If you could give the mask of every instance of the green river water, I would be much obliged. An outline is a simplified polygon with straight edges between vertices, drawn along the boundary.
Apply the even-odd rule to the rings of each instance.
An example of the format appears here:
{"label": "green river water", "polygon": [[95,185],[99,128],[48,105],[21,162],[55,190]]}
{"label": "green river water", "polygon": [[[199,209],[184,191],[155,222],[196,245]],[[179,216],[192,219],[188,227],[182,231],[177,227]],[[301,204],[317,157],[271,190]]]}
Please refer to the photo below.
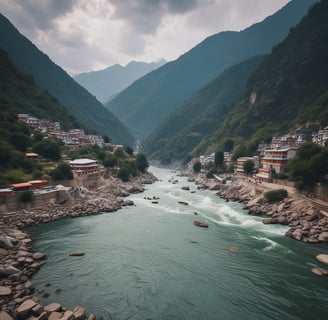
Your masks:
{"label": "green river water", "polygon": [[[327,246],[306,244],[284,237],[286,227],[275,225],[263,225],[260,218],[248,215],[239,203],[228,203],[218,197],[214,191],[196,189],[194,184],[166,169],[150,168],[161,181],[148,185],[146,192],[128,197],[136,204],[113,213],[64,220],[28,229],[34,239],[34,250],[47,253],[47,262],[33,278],[33,283],[42,303],[58,302],[70,309],[78,305],[86,307],[88,313],[94,313],[98,319],[128,319],[143,320],[147,319],[226,320],[266,320],[281,319],[328,320],[328,277],[318,277],[311,273],[311,267],[324,267],[312,257],[311,252],[328,252]],[[194,219],[209,223],[209,229],[193,226]],[[81,257],[69,257],[68,252],[80,250],[86,253]],[[157,205],[143,197],[160,197]],[[176,185],[168,181],[172,178],[180,180]],[[181,186],[190,186],[190,191],[181,190]],[[190,205],[181,205],[177,201],[186,201]],[[42,298],[43,293],[50,293],[49,298]],[[238,249],[233,252],[229,250],[232,246]],[[194,212],[200,213],[195,217]]]}

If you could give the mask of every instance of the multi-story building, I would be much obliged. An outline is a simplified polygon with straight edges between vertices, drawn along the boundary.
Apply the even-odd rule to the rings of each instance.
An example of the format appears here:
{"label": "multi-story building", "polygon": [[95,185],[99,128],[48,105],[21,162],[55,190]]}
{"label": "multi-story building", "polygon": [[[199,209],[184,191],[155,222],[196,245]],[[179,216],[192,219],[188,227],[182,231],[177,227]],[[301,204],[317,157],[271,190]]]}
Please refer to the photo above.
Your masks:
{"label": "multi-story building", "polygon": [[289,134],[284,136],[278,137],[273,137],[271,143],[269,147],[271,149],[292,148],[298,147],[304,142],[304,138],[303,134]]}
{"label": "multi-story building", "polygon": [[319,131],[312,134],[312,141],[315,143],[319,144],[323,146],[327,145],[328,141],[328,127],[323,128],[325,129],[319,130]]}
{"label": "multi-story building", "polygon": [[201,161],[202,166],[206,166],[208,164],[212,162],[213,164],[215,161],[215,154],[213,153],[209,155],[202,155],[199,157],[200,163]]}
{"label": "multi-story building", "polygon": [[95,188],[101,184],[101,178],[100,180],[101,175],[104,170],[104,166],[100,166],[96,160],[88,159],[76,159],[69,162],[72,171],[74,176],[74,185],[80,187],[82,186],[88,188]]}
{"label": "multi-story building", "polygon": [[254,168],[256,171],[259,166],[259,157],[257,156],[253,156],[255,157],[240,157],[236,160],[234,170],[238,173],[244,173],[244,165],[247,160],[249,160],[253,161],[254,165]]}
{"label": "multi-story building", "polygon": [[266,180],[272,180],[272,174],[274,173],[278,174],[287,172],[288,162],[291,158],[295,157],[297,148],[295,146],[294,148],[274,149],[265,150],[264,155],[261,159],[260,167],[258,171],[257,177]]}
{"label": "multi-story building", "polygon": [[69,164],[73,173],[75,178],[81,178],[85,177],[88,178],[95,177],[99,177],[100,175],[100,167],[97,161],[96,160],[86,159],[76,159],[71,161],[70,160]]}

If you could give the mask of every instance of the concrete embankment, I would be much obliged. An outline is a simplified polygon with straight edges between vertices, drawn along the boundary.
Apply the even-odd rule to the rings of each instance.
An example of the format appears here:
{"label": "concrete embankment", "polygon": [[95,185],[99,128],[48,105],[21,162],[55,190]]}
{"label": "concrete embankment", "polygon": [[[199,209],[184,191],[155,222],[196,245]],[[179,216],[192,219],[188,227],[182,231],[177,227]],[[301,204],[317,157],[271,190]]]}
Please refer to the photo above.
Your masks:
{"label": "concrete embankment", "polygon": [[73,310],[68,310],[63,306],[57,303],[51,303],[45,306],[41,305],[38,297],[34,295],[34,288],[30,278],[45,262],[45,254],[32,251],[32,240],[28,234],[21,230],[25,227],[53,221],[66,218],[97,214],[115,211],[126,205],[133,205],[132,201],[122,199],[130,194],[144,191],[143,184],[153,183],[156,179],[152,174],[145,174],[126,184],[111,176],[103,186],[93,191],[77,188],[70,192],[65,203],[59,203],[52,201],[43,206],[27,210],[21,210],[0,215],[0,320],[25,319],[53,320],[57,319],[68,320],[74,319],[87,320],[95,319],[94,315],[87,315],[85,308],[78,306]]}

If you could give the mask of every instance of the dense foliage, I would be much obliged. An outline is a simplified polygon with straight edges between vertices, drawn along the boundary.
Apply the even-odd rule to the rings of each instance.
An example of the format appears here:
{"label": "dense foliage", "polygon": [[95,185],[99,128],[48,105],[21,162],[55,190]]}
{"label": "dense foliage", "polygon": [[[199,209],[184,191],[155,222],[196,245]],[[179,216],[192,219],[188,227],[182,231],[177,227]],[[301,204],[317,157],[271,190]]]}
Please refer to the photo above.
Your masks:
{"label": "dense foliage", "polygon": [[244,171],[247,175],[251,175],[253,173],[254,167],[254,162],[251,160],[246,160],[243,165],[243,169]]}
{"label": "dense foliage", "polygon": [[270,203],[278,202],[281,201],[288,196],[288,192],[284,189],[276,189],[278,190],[273,190],[269,191],[264,194],[266,200]]}
{"label": "dense foliage", "polygon": [[69,151],[66,156],[73,159],[80,158],[84,158],[97,159],[107,170],[107,174],[115,175],[123,181],[129,181],[130,177],[134,177],[141,173],[145,173],[149,165],[146,156],[143,154],[139,154],[133,157],[133,151],[130,147],[111,149],[113,148],[103,149],[96,145],[93,146],[80,148],[73,151]]}
{"label": "dense foliage", "polygon": [[26,190],[22,192],[19,197],[19,201],[23,203],[31,202],[33,198],[33,191],[29,190]]}
{"label": "dense foliage", "polygon": [[0,112],[9,111],[16,114],[25,113],[32,115],[40,119],[45,119],[53,121],[59,121],[64,129],[80,128],[81,126],[77,119],[72,116],[65,107],[59,104],[56,98],[50,96],[48,92],[39,88],[35,83],[32,76],[24,74],[15,67],[8,57],[5,51],[0,48]]}
{"label": "dense foliage", "polygon": [[50,177],[55,180],[72,180],[73,178],[73,174],[70,167],[67,163],[60,163],[58,166],[49,173]]}
{"label": "dense foliage", "polygon": [[202,167],[200,162],[197,162],[193,164],[193,172],[196,173],[200,172],[201,171],[201,167]]}
{"label": "dense foliage", "polygon": [[33,145],[33,151],[37,153],[42,157],[47,159],[56,161],[60,159],[61,155],[61,150],[59,144],[53,141],[54,140],[43,139],[43,140]]}
{"label": "dense foliage", "polygon": [[[25,181],[33,178],[40,177],[39,173],[41,169],[40,164],[36,163],[25,156],[25,151],[33,145],[34,139],[30,137],[31,133],[30,129],[23,123],[17,120],[17,115],[7,112],[0,112],[0,187],[8,187],[9,184]],[[22,141],[15,141],[18,137]]]}
{"label": "dense foliage", "polygon": [[137,169],[141,172],[144,173],[149,166],[146,156],[143,154],[138,154],[136,157],[136,161],[135,159]]}
{"label": "dense foliage", "polygon": [[302,190],[306,189],[311,190],[315,185],[317,183],[323,180],[324,176],[328,174],[328,147],[322,147],[318,145],[311,142],[302,144],[297,151],[296,155],[289,163],[288,169],[291,181],[293,180],[297,189]]}

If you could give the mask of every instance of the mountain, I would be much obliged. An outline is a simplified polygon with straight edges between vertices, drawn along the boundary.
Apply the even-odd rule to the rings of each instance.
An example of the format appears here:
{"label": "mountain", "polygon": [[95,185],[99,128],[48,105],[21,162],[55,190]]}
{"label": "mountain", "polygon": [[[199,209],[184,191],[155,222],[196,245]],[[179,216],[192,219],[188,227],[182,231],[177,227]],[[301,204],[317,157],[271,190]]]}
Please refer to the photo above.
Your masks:
{"label": "mountain", "polygon": [[99,101],[103,103],[107,103],[119,93],[135,81],[151,71],[156,69],[166,63],[165,59],[160,61],[149,63],[132,61],[124,67],[118,64],[109,67],[103,70],[83,73],[74,76],[74,79],[91,93],[96,96]]}
{"label": "mountain", "polygon": [[108,135],[116,142],[131,145],[134,143],[134,139],[126,127],[114,116],[93,96],[85,89],[77,83],[61,68],[50,60],[48,56],[43,53],[17,30],[10,22],[7,18],[0,14],[0,47],[7,52],[8,55],[15,65],[24,72],[31,75],[38,86],[46,90],[57,99],[62,104],[86,127],[93,130],[99,134],[104,134]]}
{"label": "mountain", "polygon": [[227,137],[235,140],[235,144],[242,142],[248,145],[249,150],[266,136],[284,134],[301,127],[306,127],[312,124],[319,124],[322,128],[328,125],[328,22],[328,0],[323,0],[314,6],[306,17],[296,27],[292,29],[287,38],[273,49],[272,54],[265,59],[261,65],[250,78],[243,94],[237,102],[222,126],[210,137],[198,146],[198,151],[213,151],[218,149],[221,142]]}
{"label": "mountain", "polygon": [[282,41],[287,35],[290,28],[296,25],[307,12],[309,7],[318,0],[293,0],[275,14],[256,24],[240,32],[222,32],[209,37],[173,62],[168,63],[156,70],[149,73],[140,79],[136,81],[105,106],[128,126],[136,138],[145,138],[156,128],[163,119],[192,96],[199,89],[215,78],[227,68],[248,58],[257,55],[270,53],[273,46]]}
{"label": "mountain", "polygon": [[143,150],[150,158],[159,159],[164,163],[168,163],[174,160],[181,160],[187,156],[202,140],[206,136],[214,132],[218,127],[222,123],[244,88],[249,77],[255,70],[263,60],[264,56],[256,56],[240,63],[228,69],[218,77],[203,88],[189,101],[168,116],[154,132],[147,138],[143,144]]}
{"label": "mountain", "polygon": [[39,88],[34,82],[32,77],[23,73],[17,69],[8,57],[6,52],[0,49],[0,112],[7,112],[9,111],[15,114],[26,113],[34,116],[40,119],[45,119],[53,121],[58,121],[64,129],[80,128],[82,126],[77,119],[69,113],[67,109],[64,106],[60,105],[56,98],[50,96],[48,92]]}

